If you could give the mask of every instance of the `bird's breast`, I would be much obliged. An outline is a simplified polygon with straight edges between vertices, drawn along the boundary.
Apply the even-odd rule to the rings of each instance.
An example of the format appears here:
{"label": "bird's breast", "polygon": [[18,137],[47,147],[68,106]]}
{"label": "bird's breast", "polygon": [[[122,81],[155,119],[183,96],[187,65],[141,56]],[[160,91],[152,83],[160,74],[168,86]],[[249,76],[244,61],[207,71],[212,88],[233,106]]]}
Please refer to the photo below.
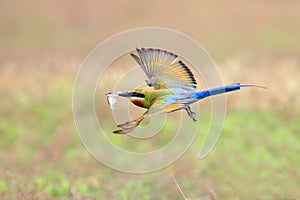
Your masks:
{"label": "bird's breast", "polygon": [[144,108],[146,108],[145,104],[141,99],[135,98],[136,99],[131,99],[131,102],[137,106]]}

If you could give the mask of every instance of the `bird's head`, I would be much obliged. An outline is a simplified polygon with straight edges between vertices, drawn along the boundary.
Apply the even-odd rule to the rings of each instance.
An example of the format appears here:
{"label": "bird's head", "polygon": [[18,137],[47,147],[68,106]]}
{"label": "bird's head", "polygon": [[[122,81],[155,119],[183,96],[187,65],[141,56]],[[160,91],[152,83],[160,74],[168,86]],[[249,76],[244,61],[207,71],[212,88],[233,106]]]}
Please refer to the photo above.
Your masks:
{"label": "bird's head", "polygon": [[145,90],[141,89],[136,89],[132,91],[124,92],[120,93],[119,96],[130,98],[128,99],[134,104],[140,107],[147,108],[148,106],[148,104],[146,100],[146,95],[147,95]]}

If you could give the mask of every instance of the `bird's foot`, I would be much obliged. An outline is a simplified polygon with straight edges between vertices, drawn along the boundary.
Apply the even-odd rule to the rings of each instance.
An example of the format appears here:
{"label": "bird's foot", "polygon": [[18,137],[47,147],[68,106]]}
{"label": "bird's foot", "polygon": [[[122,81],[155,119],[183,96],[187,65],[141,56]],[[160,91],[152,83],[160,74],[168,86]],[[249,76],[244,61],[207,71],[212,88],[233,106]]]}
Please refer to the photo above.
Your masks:
{"label": "bird's foot", "polygon": [[198,120],[195,118],[196,114],[196,113],[192,111],[189,105],[183,108],[187,111],[187,114],[191,117],[194,122]]}

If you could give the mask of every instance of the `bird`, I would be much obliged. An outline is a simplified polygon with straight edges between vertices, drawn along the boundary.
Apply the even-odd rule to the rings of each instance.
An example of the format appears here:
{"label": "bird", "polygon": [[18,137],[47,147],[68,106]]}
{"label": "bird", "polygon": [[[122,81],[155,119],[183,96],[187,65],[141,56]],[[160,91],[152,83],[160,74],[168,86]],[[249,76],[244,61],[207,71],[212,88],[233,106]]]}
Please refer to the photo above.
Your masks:
{"label": "bird", "polygon": [[125,134],[132,131],[142,122],[145,117],[158,113],[168,113],[181,110],[185,110],[190,118],[194,121],[197,121],[196,117],[196,113],[192,111],[190,104],[194,103],[200,100],[211,96],[238,90],[244,87],[254,87],[265,88],[265,87],[256,85],[236,83],[230,84],[223,86],[215,87],[203,90],[197,90],[197,83],[193,73],[187,65],[175,54],[171,52],[157,48],[136,48],[136,53],[130,53],[131,57],[135,60],[147,76],[146,84],[155,89],[146,89],[138,88],[131,91],[124,91],[110,92],[106,94],[108,102],[111,108],[114,109],[117,101],[115,97],[118,96],[125,97],[136,106],[146,109],[146,110],[141,116],[134,120],[116,125],[119,129],[112,132],[116,134]]}

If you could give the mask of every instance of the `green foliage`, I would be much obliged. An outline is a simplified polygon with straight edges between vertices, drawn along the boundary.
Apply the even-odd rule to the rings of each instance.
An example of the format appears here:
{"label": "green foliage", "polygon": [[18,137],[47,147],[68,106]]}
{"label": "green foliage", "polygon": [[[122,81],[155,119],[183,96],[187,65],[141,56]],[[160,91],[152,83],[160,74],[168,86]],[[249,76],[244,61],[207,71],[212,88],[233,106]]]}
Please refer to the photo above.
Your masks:
{"label": "green foliage", "polygon": [[1,144],[1,146],[5,146],[7,147],[13,143],[17,137],[19,132],[17,129],[21,127],[15,126],[10,122],[4,119],[0,121],[0,133],[1,131],[4,135],[5,140],[0,140]]}
{"label": "green foliage", "polygon": [[60,197],[58,196],[66,195],[68,191],[69,187],[69,183],[65,180],[61,180],[61,181],[55,184],[51,184],[47,185],[45,189],[45,193],[49,195],[50,196],[56,197],[56,196]]}
{"label": "green foliage", "polygon": [[0,180],[0,192],[7,192],[8,189],[6,183],[2,180]]}

